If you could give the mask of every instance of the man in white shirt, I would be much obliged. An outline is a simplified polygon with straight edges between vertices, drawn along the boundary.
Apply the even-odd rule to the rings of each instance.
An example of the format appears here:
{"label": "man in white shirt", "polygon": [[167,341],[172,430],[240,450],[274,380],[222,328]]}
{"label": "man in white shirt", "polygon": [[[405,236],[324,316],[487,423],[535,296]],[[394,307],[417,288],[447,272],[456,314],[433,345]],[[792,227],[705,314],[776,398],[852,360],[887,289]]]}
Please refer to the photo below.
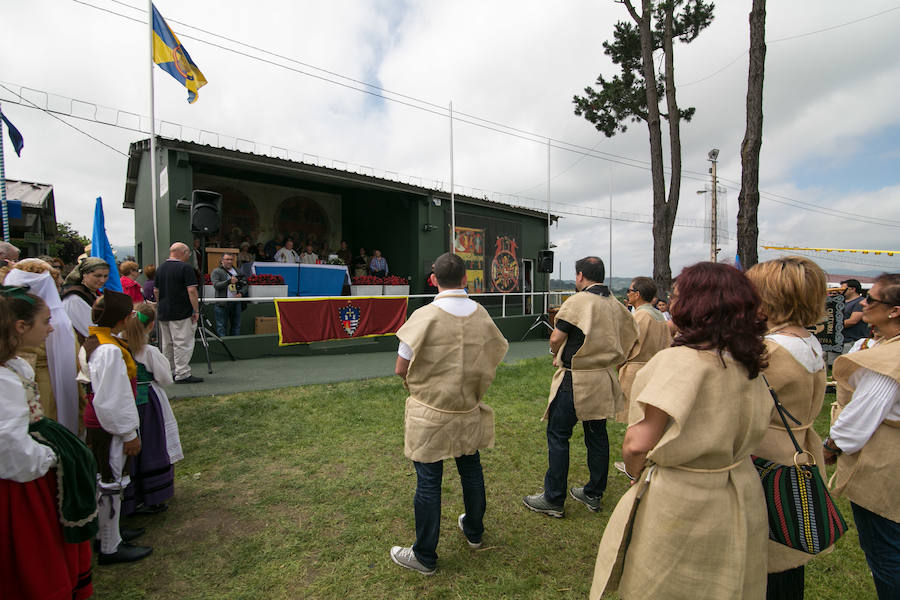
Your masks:
{"label": "man in white shirt", "polygon": [[276,252],[274,258],[276,262],[287,263],[299,263],[300,261],[299,256],[293,248],[293,242],[290,238],[285,241],[284,246]]}
{"label": "man in white shirt", "polygon": [[506,352],[508,344],[484,308],[467,297],[465,264],[458,256],[447,253],[435,260],[433,278],[440,292],[432,303],[415,311],[397,333],[400,342],[395,371],[403,380],[408,392],[405,415],[405,456],[413,461],[417,476],[415,499],[416,542],[410,547],[393,546],[390,551],[392,562],[428,576],[436,570],[441,507],[441,487],[444,459],[454,458],[460,476],[465,512],[458,517],[457,523],[470,548],[479,548],[482,544],[486,498],[479,449],[494,446],[493,410],[480,401],[494,377],[496,368]]}
{"label": "man in white shirt", "polygon": [[299,262],[303,264],[316,264],[319,259],[318,255],[313,251],[313,246],[308,243],[304,252],[300,254],[299,258]]}

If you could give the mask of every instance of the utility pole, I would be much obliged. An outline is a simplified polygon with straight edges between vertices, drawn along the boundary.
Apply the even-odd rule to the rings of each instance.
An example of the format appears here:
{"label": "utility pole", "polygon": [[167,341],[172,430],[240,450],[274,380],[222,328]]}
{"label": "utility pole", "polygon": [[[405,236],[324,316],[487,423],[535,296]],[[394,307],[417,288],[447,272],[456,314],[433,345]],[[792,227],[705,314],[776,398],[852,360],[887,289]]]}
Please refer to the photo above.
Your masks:
{"label": "utility pole", "polygon": [[716,169],[719,150],[714,148],[708,152],[708,159],[711,163],[710,172],[712,176],[711,210],[710,214],[711,218],[710,227],[711,227],[710,236],[710,262],[717,263],[717,254],[718,250],[717,245],[717,180]]}

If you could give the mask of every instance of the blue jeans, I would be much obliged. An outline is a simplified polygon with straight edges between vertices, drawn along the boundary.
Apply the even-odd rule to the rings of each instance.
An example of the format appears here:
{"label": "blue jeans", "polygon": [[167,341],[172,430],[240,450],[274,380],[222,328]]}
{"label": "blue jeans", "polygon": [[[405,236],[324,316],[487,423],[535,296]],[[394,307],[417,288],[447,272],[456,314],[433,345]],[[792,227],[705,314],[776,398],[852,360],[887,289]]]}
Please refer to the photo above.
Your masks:
{"label": "blue jeans", "polygon": [[[569,442],[578,419],[575,412],[573,392],[562,385],[550,406],[546,433],[548,446],[548,467],[544,482],[544,494],[547,501],[557,505],[563,505],[565,501],[569,463]],[[609,455],[609,443],[606,426],[606,420],[583,421],[583,426],[590,480],[585,486],[585,493],[592,498],[602,496],[607,486]]]}
{"label": "blue jeans", "polygon": [[854,520],[857,528],[860,546],[863,551],[872,574],[879,599],[883,600],[900,598],[900,524],[877,514],[851,502]]}
{"label": "blue jeans", "polygon": [[[439,540],[441,508],[441,492],[443,461],[424,463],[414,461],[417,477],[417,485],[414,500],[416,531],[416,541],[412,548],[416,557],[425,567],[434,568],[437,560],[436,548]],[[464,533],[469,540],[475,542],[481,541],[484,529],[483,518],[486,508],[486,499],[482,467],[478,451],[473,454],[461,456],[455,459],[461,482],[466,516],[463,523]]]}
{"label": "blue jeans", "polygon": [[[221,337],[228,335],[240,335],[241,315],[241,302],[224,302],[215,304],[215,313],[217,334]],[[230,328],[227,327],[230,321]]]}

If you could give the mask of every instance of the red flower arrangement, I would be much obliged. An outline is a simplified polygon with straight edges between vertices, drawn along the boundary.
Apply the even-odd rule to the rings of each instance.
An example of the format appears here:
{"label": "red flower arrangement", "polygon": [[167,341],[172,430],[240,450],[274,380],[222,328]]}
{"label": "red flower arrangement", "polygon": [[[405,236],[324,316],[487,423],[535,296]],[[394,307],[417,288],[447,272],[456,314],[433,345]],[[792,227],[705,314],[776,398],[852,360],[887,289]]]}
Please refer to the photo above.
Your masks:
{"label": "red flower arrangement", "polygon": [[212,285],[212,283],[210,274],[207,273],[203,275],[205,285]]}
{"label": "red flower arrangement", "polygon": [[394,285],[392,286],[408,285],[408,280],[405,278],[397,276],[388,276],[384,278],[384,285]]}
{"label": "red flower arrangement", "polygon": [[382,278],[374,276],[367,275],[365,276],[352,277],[352,285],[380,285],[384,284]]}
{"label": "red flower arrangement", "polygon": [[252,275],[247,278],[248,285],[284,285],[284,279],[281,275],[271,274],[259,274],[257,275]]}

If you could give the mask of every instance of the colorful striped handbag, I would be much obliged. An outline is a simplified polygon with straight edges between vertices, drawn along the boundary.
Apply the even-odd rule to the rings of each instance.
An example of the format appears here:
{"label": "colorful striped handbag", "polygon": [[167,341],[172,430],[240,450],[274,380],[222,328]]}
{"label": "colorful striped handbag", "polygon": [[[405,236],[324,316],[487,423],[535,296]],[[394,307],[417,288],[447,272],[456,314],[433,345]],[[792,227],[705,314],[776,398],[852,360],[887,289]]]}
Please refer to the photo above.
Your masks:
{"label": "colorful striped handbag", "polygon": [[[799,421],[789,414],[781,404],[774,390],[769,386],[776,408],[796,450],[793,465],[782,465],[766,459],[754,456],[753,461],[758,471],[765,494],[769,526],[769,539],[794,549],[811,554],[817,554],[834,544],[847,531],[847,524],[834,503],[821,476],[813,455],[801,448],[787,422],[786,415],[799,426]],[[810,461],[801,465],[800,460],[804,455]]]}

